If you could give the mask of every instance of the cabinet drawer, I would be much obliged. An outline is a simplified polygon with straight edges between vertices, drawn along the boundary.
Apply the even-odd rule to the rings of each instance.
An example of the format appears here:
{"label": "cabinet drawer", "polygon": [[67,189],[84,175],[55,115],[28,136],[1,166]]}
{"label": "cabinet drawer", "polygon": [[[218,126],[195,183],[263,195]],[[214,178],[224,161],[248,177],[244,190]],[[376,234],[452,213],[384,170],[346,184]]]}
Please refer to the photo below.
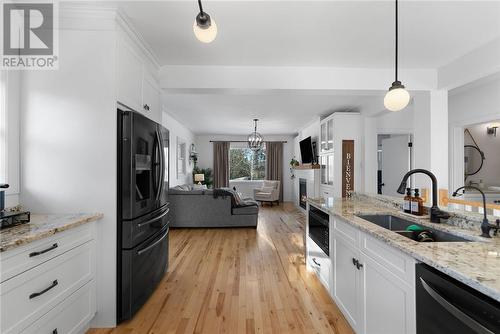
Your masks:
{"label": "cabinet drawer", "polygon": [[93,278],[95,269],[94,258],[94,241],[90,241],[19,275],[0,284],[1,329],[1,333],[17,333],[43,315]]}
{"label": "cabinet drawer", "polygon": [[307,259],[309,267],[316,273],[322,282],[325,287],[329,290],[330,288],[330,281],[331,261],[328,255],[325,254],[321,249],[313,240],[308,237],[307,239],[308,245]]}
{"label": "cabinet drawer", "polygon": [[95,282],[93,279],[78,290],[23,331],[22,334],[56,333],[61,334],[81,333],[85,331],[95,314],[96,307],[95,292]]}
{"label": "cabinet drawer", "polygon": [[358,242],[359,238],[359,230],[335,216],[334,219],[334,235],[338,233],[340,237],[346,241],[347,241],[356,246]]}
{"label": "cabinet drawer", "polygon": [[0,282],[3,282],[19,274],[53,258],[92,239],[93,237],[93,228],[94,224],[90,223],[64,232],[58,233],[51,237],[40,240],[18,248],[1,253],[0,260],[1,267],[0,276]]}
{"label": "cabinet drawer", "polygon": [[385,268],[408,284],[413,285],[414,278],[415,260],[396,249],[395,249],[372,237],[362,233],[361,238],[361,251],[376,261]]}

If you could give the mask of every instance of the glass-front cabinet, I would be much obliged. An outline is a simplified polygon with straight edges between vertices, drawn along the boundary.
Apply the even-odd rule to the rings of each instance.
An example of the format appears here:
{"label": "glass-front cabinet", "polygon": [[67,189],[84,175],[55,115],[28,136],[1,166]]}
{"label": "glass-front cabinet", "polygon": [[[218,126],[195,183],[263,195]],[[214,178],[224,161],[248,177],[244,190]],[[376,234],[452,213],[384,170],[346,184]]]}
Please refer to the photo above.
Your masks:
{"label": "glass-front cabinet", "polygon": [[334,184],[334,155],[335,154],[331,153],[329,154],[321,155],[320,157],[321,173],[321,185],[326,185],[333,186]]}
{"label": "glass-front cabinet", "polygon": [[328,118],[320,122],[320,153],[325,153],[333,151],[334,145],[333,123],[333,119],[332,118]]}

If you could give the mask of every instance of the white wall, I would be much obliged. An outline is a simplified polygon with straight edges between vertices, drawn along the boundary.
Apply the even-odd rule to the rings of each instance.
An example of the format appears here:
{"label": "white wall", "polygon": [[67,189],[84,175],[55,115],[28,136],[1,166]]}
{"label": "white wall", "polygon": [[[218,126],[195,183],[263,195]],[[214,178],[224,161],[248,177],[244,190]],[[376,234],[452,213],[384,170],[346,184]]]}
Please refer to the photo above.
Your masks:
{"label": "white wall", "polygon": [[[200,135],[196,137],[196,145],[198,153],[199,153],[198,166],[204,168],[213,168],[213,145],[210,141],[224,140],[225,141],[232,141],[247,140],[247,135],[236,136],[232,135]],[[277,141],[282,140],[288,142],[283,145],[283,201],[292,201],[292,181],[290,177],[289,164],[290,161],[294,155],[294,139],[292,136],[280,135],[263,135],[264,140],[273,141]],[[253,183],[246,186],[240,185],[236,188],[242,187],[243,193],[246,194],[252,193],[250,189],[254,187]]]}
{"label": "white wall", "polygon": [[116,51],[115,29],[109,30],[63,30],[59,32],[60,62],[59,70],[49,71],[24,71],[22,80],[21,121],[21,202],[29,210],[36,213],[102,212],[105,217],[97,223],[97,252],[99,259],[97,265],[97,299],[98,307],[95,323],[100,327],[114,326],[116,316],[116,230],[117,128],[115,67]]}
{"label": "white wall", "polygon": [[177,143],[179,138],[186,142],[186,157],[189,158],[190,145],[195,142],[195,135],[185,126],[180,123],[164,110],[162,120],[163,125],[169,130],[170,140],[170,159],[169,178],[170,182],[169,186],[172,187],[182,184],[193,184],[192,172],[194,165],[189,159],[186,163],[186,174],[181,175],[177,175]]}

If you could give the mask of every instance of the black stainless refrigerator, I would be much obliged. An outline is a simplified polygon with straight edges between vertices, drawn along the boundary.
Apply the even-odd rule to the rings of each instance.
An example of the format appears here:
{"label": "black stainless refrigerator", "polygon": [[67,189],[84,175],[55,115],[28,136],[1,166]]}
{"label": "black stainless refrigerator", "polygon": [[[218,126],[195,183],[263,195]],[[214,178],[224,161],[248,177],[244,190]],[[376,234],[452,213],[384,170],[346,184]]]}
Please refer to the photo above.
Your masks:
{"label": "black stainless refrigerator", "polygon": [[147,300],[163,277],[168,268],[169,216],[168,188],[169,184],[169,133],[167,129],[142,115],[120,105],[118,111],[118,166],[117,275],[117,322],[131,318]]}

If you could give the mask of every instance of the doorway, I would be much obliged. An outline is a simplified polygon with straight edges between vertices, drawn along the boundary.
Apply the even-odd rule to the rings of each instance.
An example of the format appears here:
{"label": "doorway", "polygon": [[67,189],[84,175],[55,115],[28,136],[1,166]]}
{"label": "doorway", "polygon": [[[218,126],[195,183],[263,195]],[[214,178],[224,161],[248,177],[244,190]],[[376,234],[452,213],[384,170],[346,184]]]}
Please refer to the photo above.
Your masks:
{"label": "doorway", "polygon": [[[377,183],[377,190],[378,194],[396,197],[400,197],[397,190],[403,177],[412,167],[412,134],[378,134],[377,139],[377,156],[378,160]],[[412,182],[410,178],[409,188],[412,186]]]}

